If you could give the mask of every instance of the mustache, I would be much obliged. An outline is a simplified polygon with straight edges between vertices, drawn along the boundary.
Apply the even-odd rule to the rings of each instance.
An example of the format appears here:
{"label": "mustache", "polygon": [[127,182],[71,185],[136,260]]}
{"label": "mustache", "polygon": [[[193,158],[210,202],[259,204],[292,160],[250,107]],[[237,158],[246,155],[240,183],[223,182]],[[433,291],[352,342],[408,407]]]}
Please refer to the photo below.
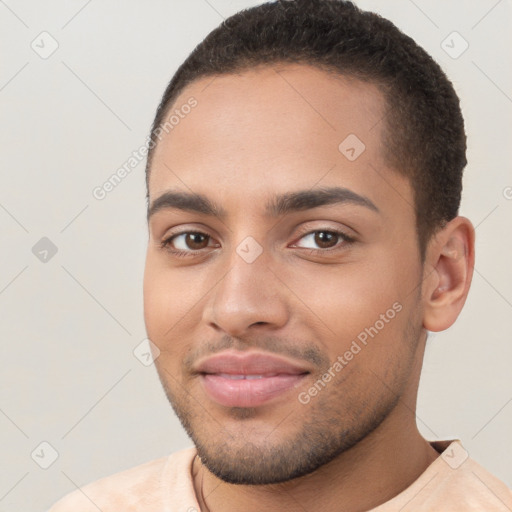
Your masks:
{"label": "mustache", "polygon": [[213,355],[219,352],[229,349],[238,350],[242,352],[252,349],[258,349],[262,351],[299,360],[307,361],[315,366],[319,368],[329,367],[330,361],[328,357],[317,346],[312,343],[297,342],[266,335],[243,339],[234,337],[225,335],[217,341],[208,341],[203,343],[195,349],[188,353],[183,360],[183,365],[186,370],[192,371],[195,362],[204,357]]}

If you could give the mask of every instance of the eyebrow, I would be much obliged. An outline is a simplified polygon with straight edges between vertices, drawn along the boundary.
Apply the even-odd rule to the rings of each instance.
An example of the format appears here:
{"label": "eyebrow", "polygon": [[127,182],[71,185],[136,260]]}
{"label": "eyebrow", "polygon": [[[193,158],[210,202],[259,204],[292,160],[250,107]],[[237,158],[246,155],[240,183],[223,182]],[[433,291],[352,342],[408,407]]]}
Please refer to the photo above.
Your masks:
{"label": "eyebrow", "polygon": [[[273,196],[266,204],[266,214],[271,217],[277,217],[287,214],[311,209],[323,206],[339,204],[352,204],[364,207],[377,213],[381,212],[377,206],[368,198],[343,187],[329,187],[295,191]],[[185,192],[167,191],[158,197],[151,205],[148,210],[147,219],[149,220],[156,212],[167,209],[175,209],[194,212],[223,219],[228,216],[226,210],[221,207],[202,194]]]}

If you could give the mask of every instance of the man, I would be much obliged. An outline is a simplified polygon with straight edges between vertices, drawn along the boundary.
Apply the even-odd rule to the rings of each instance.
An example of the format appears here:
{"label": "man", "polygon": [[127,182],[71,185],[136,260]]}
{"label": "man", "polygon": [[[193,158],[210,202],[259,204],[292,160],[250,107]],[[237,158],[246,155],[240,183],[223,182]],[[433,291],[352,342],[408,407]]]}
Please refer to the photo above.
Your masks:
{"label": "man", "polygon": [[427,442],[418,431],[414,412],[427,331],[441,331],[453,325],[467,298],[474,264],[474,228],[469,220],[458,215],[466,147],[463,121],[454,89],[435,61],[388,21],[341,0],[297,0],[265,4],[236,14],[211,33],[182,64],[165,91],[154,122],[147,166],[149,239],[144,282],[144,318],[160,380],[173,408],[196,446],[97,481],[71,494],[55,505],[51,512],[119,511],[373,511],[512,510],[511,490],[471,459],[458,440]]}

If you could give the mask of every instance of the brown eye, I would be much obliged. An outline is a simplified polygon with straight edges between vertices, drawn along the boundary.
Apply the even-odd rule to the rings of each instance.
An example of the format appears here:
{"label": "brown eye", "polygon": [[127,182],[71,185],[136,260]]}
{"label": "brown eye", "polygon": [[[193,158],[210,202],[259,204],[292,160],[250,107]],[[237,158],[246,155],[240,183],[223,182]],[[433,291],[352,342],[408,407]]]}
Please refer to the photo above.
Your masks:
{"label": "brown eye", "polygon": [[184,233],[185,237],[184,242],[188,249],[197,250],[204,248],[208,246],[208,242],[209,236],[202,233]]}
{"label": "brown eye", "polygon": [[333,232],[327,231],[315,231],[314,241],[319,247],[324,248],[328,248],[336,246],[339,238],[339,234]]}
{"label": "brown eye", "polygon": [[209,246],[210,236],[201,232],[182,232],[171,236],[164,240],[161,245],[165,248],[171,251],[181,252],[185,253],[189,251],[192,255],[195,250],[196,251],[207,248]]}
{"label": "brown eye", "polygon": [[343,233],[331,230],[316,230],[308,233],[301,237],[300,242],[297,246],[313,250],[331,249],[339,244],[340,240],[343,242],[347,242],[351,239],[345,235]]}

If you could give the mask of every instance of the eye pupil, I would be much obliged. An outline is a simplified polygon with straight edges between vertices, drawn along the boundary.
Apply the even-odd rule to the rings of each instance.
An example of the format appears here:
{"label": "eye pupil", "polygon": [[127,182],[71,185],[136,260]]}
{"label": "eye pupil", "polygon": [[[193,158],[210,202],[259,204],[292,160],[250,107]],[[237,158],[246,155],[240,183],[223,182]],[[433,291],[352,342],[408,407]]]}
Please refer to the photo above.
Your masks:
{"label": "eye pupil", "polygon": [[[315,243],[322,248],[331,247],[336,245],[338,235],[336,233],[325,231],[318,231],[315,235]],[[334,243],[331,242],[334,240]]]}

